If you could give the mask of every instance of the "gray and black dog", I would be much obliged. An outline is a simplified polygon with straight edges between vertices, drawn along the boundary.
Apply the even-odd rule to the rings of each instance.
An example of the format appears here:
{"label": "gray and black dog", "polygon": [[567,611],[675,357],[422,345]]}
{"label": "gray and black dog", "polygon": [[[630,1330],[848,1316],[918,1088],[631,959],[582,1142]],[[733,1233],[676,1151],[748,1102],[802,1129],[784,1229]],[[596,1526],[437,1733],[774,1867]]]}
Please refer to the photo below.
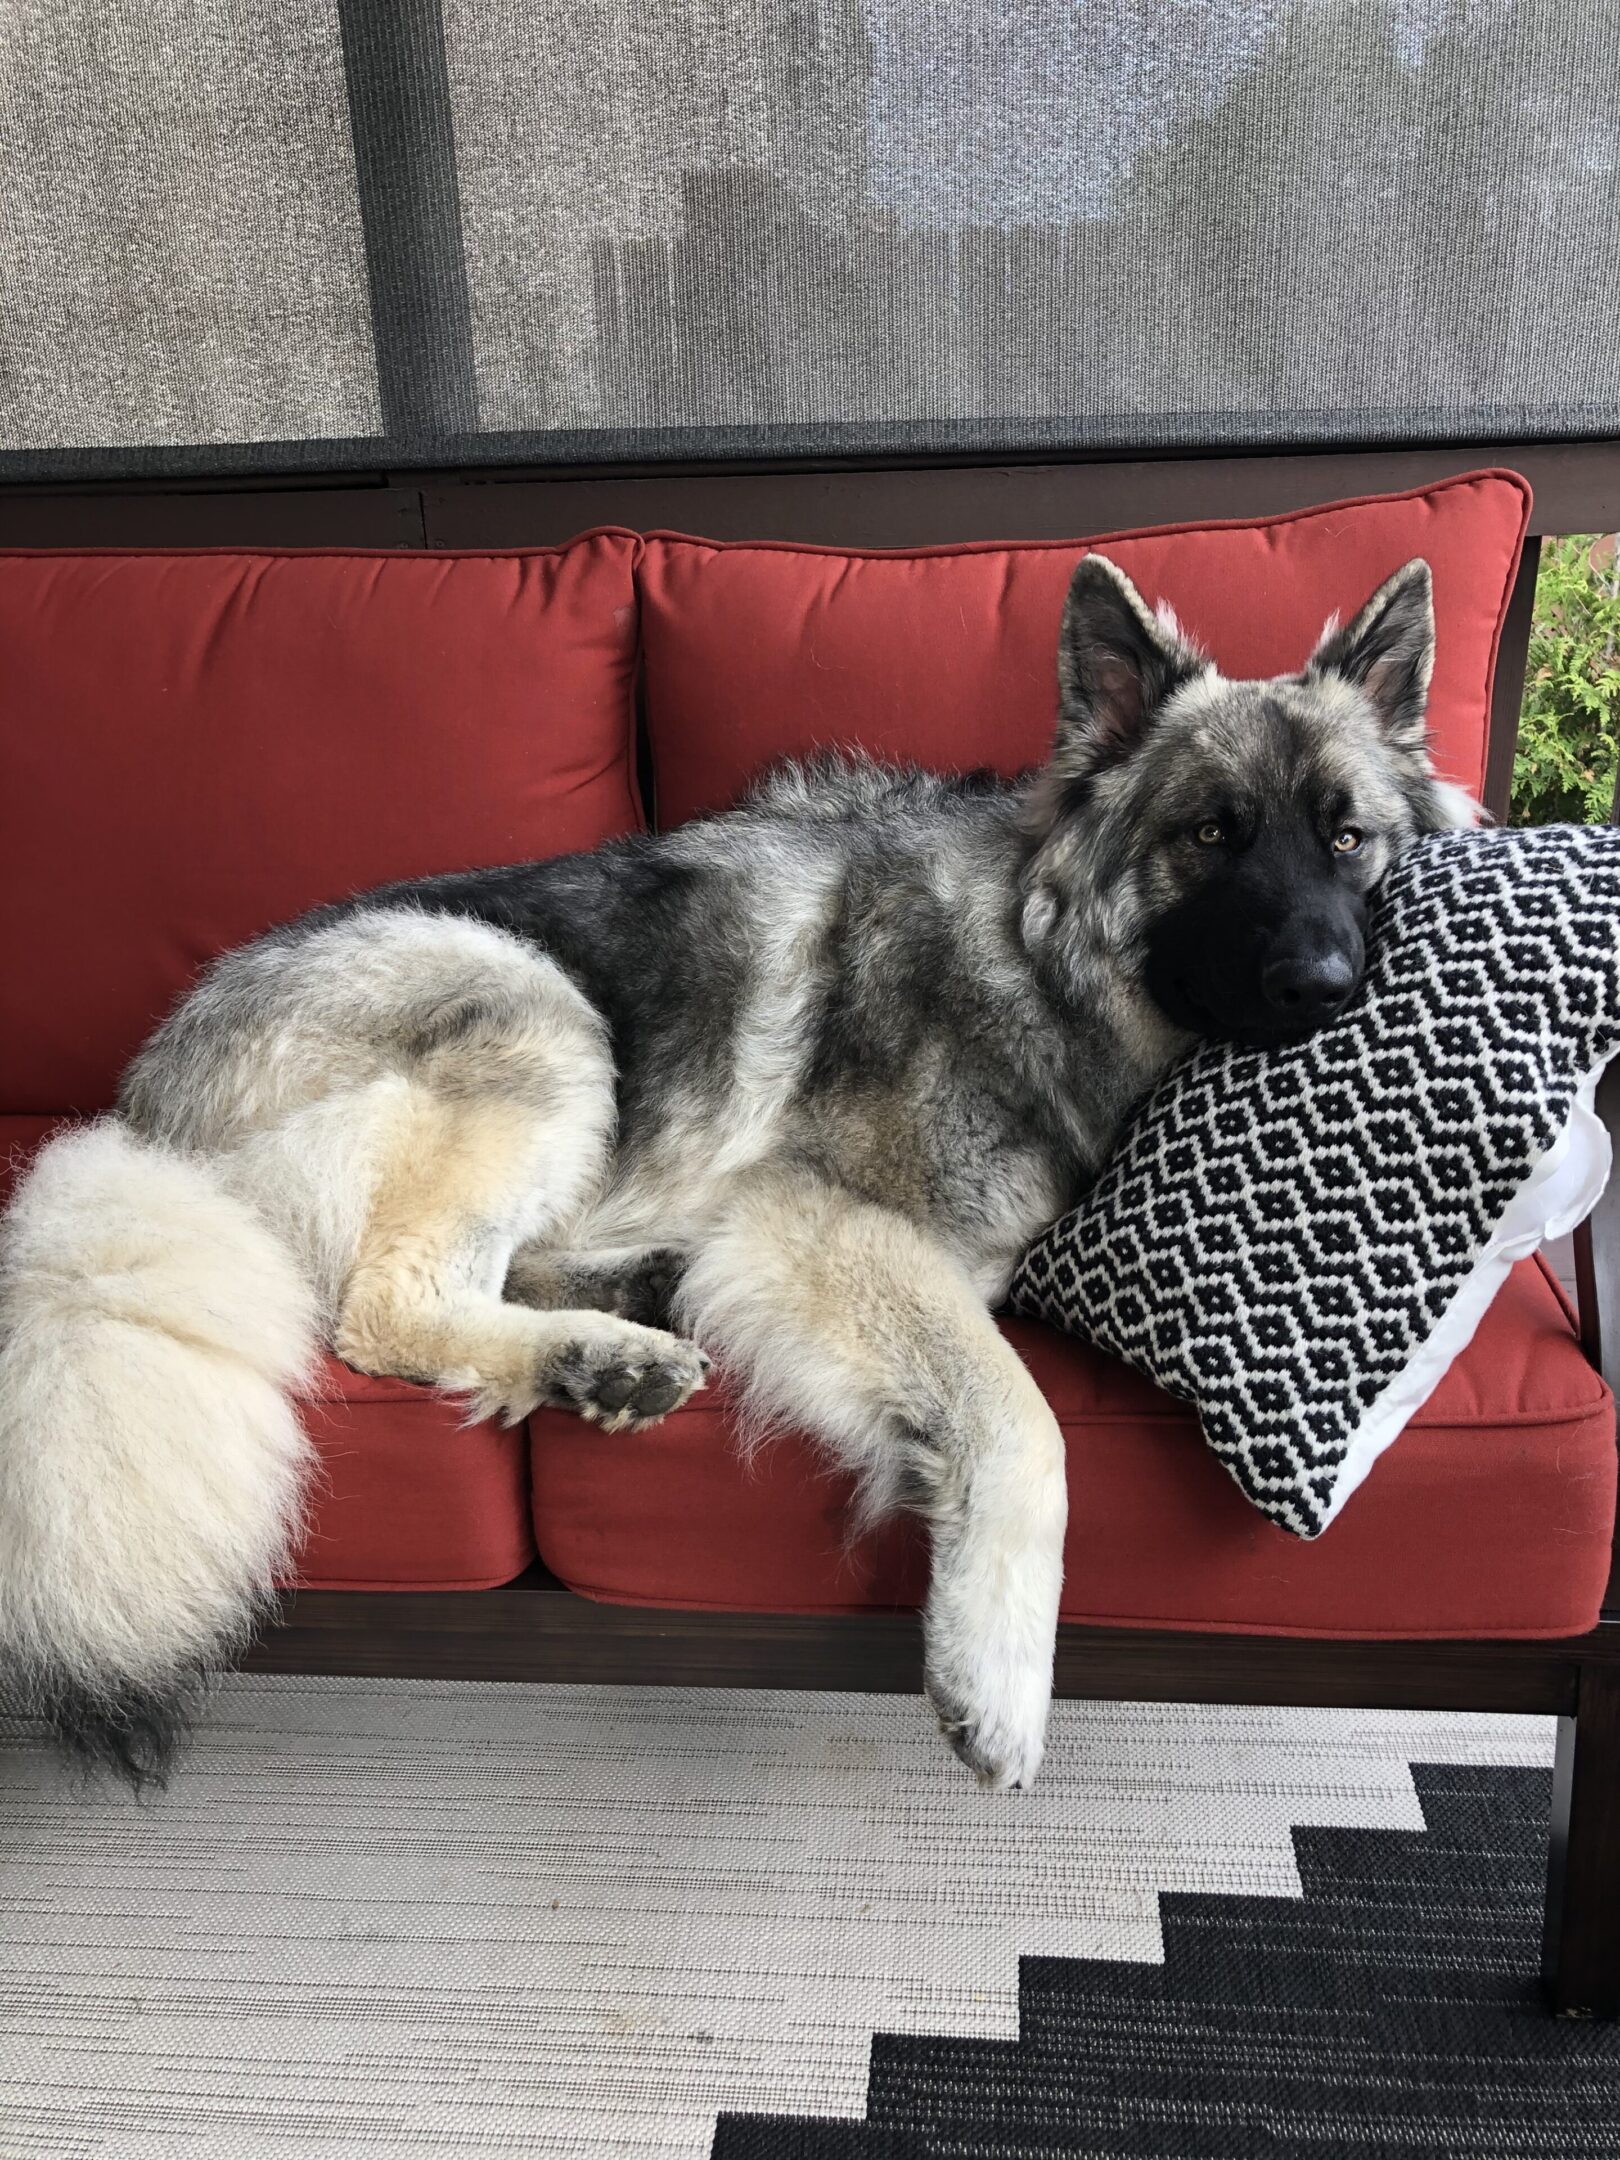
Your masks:
{"label": "gray and black dog", "polygon": [[1027,1241],[1071,1202],[1105,1157],[1128,1107],[1196,1034],[1284,1040],[1330,1019],[1359,982],[1367,895],[1413,834],[1468,820],[1474,806],[1431,771],[1424,721],[1434,630],[1428,566],[1409,562],[1293,676],[1230,682],[1113,565],[1093,555],[1077,567],[1060,632],[1057,742],[1046,767],[1012,783],[839,762],[781,769],[731,813],[580,856],[404,884],[321,910],[222,958],[159,1029],[126,1074],[117,1115],[47,1147],[17,1196],[0,1249],[0,1650],[75,1750],[140,1781],[165,1774],[195,1685],[250,1629],[295,1537],[310,1455],[288,1397],[321,1344],[361,1371],[428,1382],[503,1420],[562,1404],[611,1431],[651,1424],[702,1386],[712,1351],[744,1392],[752,1426],[799,1425],[859,1475],[868,1508],[917,1507],[932,1531],[926,1689],[954,1751],[990,1786],[1026,1785],[1044,1749],[1066,1510],[1064,1449],[1052,1412],[990,1316]]}

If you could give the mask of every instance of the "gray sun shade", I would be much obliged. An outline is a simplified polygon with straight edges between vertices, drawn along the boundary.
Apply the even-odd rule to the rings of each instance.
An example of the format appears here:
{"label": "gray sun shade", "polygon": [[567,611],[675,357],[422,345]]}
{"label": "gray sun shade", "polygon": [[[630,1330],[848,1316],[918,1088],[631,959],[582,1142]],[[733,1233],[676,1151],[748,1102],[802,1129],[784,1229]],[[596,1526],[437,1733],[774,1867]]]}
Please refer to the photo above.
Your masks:
{"label": "gray sun shade", "polygon": [[38,0],[10,13],[0,130],[0,472],[21,475],[412,462],[1587,436],[1620,433],[1620,29],[1612,0],[796,0],[572,0],[241,0],[228,11],[172,0]]}

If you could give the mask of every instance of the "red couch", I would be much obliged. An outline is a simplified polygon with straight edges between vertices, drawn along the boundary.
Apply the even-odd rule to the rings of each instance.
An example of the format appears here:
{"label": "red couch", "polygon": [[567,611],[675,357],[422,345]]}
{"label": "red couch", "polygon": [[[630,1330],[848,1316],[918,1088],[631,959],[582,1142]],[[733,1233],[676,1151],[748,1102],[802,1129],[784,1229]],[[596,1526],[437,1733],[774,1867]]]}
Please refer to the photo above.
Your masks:
{"label": "red couch", "polygon": [[[397,875],[581,848],[639,823],[637,679],[660,816],[671,821],[726,802],[768,757],[848,740],[927,762],[1017,767],[1041,756],[1052,724],[1055,621],[1078,543],[864,553],[599,532],[563,549],[429,555],[349,551],[13,552],[0,556],[0,904],[8,955],[0,992],[0,1150],[15,1170],[52,1125],[108,1106],[122,1062],[212,953],[316,901]],[[1114,1363],[1027,1323],[1008,1324],[1065,1428],[1073,1493],[1064,1617],[1100,1626],[1350,1637],[1569,1637],[1595,1624],[1608,1571],[1615,1502],[1614,1407],[1550,1273],[1521,1266],[1438,1393],[1321,1543],[1305,1547],[1259,1517],[1200,1444],[1189,1415]],[[588,1597],[630,1604],[798,1612],[892,1609],[918,1600],[925,1557],[907,1524],[847,1543],[841,1484],[790,1438],[745,1472],[730,1449],[724,1382],[648,1434],[610,1436],[551,1412],[518,1431],[462,1430],[453,1409],[411,1385],[362,1379],[331,1360],[307,1412],[324,1467],[300,1579],[329,1589],[478,1589],[511,1581],[535,1559]],[[1399,561],[1423,552],[1434,567],[1440,640],[1432,712],[1441,765],[1475,790],[1482,786],[1491,666],[1529,508],[1522,481],[1484,473],[1411,493],[1237,525],[1170,528],[1101,543],[1239,674],[1298,666],[1330,610],[1352,607]]]}

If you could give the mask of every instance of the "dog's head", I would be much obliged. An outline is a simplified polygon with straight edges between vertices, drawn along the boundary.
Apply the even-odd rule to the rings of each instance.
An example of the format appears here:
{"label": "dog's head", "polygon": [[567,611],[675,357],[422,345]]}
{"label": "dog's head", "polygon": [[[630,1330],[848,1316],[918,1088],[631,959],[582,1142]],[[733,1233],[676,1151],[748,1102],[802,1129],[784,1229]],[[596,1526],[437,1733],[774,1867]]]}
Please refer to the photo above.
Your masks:
{"label": "dog's head", "polygon": [[1228,681],[1164,610],[1155,615],[1117,566],[1092,554],[1075,571],[1059,637],[1060,716],[1055,750],[1030,799],[1037,844],[1026,875],[1026,935],[1062,938],[1064,930],[1124,961],[1172,1023],[1196,1033],[1261,1043],[1297,1038],[1334,1017],[1361,980],[1368,897],[1393,860],[1417,833],[1470,822],[1476,806],[1432,771],[1424,720],[1435,641],[1429,566],[1414,559],[1388,579],[1344,629],[1331,622],[1301,672],[1263,681]]}

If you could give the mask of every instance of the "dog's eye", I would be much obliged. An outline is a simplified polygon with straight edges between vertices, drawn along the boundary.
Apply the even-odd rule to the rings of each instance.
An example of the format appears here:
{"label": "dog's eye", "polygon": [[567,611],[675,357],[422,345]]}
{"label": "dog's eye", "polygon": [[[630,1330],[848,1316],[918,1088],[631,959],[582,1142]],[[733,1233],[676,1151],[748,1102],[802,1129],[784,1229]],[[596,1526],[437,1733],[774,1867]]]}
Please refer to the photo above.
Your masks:
{"label": "dog's eye", "polygon": [[1363,844],[1364,836],[1361,830],[1352,826],[1345,826],[1335,836],[1332,844],[1335,853],[1342,855],[1351,855],[1358,851]]}
{"label": "dog's eye", "polygon": [[1221,845],[1225,838],[1224,828],[1217,820],[1206,820],[1195,829],[1195,840],[1202,846],[1211,847]]}

